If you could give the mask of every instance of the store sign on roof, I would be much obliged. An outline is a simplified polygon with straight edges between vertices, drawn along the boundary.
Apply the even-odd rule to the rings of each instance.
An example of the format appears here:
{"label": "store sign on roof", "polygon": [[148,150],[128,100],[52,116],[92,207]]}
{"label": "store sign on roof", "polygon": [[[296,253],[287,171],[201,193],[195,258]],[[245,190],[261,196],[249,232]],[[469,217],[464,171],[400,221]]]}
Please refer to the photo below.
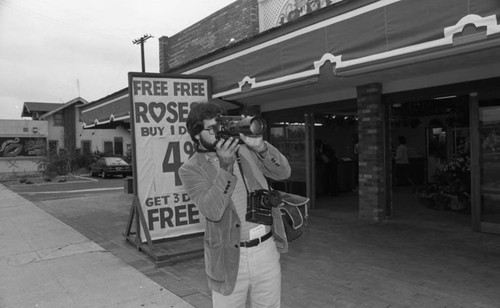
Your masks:
{"label": "store sign on roof", "polygon": [[261,23],[261,32],[271,28],[279,26],[296,19],[302,16],[335,3],[340,2],[345,0],[269,0],[265,1],[260,1]]}

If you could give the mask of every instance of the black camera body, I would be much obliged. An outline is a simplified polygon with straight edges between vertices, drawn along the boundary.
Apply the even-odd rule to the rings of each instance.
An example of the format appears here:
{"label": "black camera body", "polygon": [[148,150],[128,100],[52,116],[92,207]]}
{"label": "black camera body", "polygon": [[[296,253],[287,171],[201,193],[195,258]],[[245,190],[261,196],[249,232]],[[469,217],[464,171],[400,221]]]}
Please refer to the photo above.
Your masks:
{"label": "black camera body", "polygon": [[216,117],[215,134],[217,140],[221,139],[225,140],[231,137],[238,139],[240,143],[244,143],[240,140],[239,135],[240,133],[246,136],[254,137],[261,136],[265,129],[265,121],[262,117],[244,118],[240,116],[221,116]]}
{"label": "black camera body", "polygon": [[257,223],[257,224],[272,225],[273,221],[272,216],[272,208],[279,206],[282,202],[282,198],[280,193],[275,190],[271,190],[261,189],[252,192],[248,194],[247,201],[247,206],[246,221]]}

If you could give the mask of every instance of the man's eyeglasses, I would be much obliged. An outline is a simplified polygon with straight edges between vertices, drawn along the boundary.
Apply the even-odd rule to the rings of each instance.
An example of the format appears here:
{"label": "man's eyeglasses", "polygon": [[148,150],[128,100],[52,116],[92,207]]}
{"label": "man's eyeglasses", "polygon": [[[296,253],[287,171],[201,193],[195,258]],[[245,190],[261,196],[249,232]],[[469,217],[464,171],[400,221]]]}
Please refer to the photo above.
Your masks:
{"label": "man's eyeglasses", "polygon": [[215,135],[216,133],[216,126],[212,125],[213,126],[210,126],[206,128],[202,129],[208,131],[210,135]]}

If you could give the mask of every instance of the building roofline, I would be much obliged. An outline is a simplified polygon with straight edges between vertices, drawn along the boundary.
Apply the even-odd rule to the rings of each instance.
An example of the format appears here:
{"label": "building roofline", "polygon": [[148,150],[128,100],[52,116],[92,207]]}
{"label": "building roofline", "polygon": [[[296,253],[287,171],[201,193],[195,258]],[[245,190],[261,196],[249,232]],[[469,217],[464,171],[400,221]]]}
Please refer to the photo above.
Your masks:
{"label": "building roofline", "polygon": [[[62,105],[61,103],[38,102],[24,102],[23,107],[21,113],[21,117],[30,117],[32,116],[27,114],[29,113],[38,111],[43,112],[48,112]],[[32,108],[36,105],[37,106],[41,106],[45,107],[41,110]]]}
{"label": "building roofline", "polygon": [[74,99],[46,113],[45,113],[38,118],[40,119],[44,119],[53,114],[74,104],[78,102],[82,102],[84,104],[88,104],[88,102],[84,99],[80,97],[78,97]]}
{"label": "building roofline", "polygon": [[88,103],[84,105],[79,106],[79,108],[84,108],[97,105],[103,102],[105,102],[116,97],[118,97],[125,94],[128,94],[128,87],[126,87],[122,89],[110,94],[106,96],[96,100]]}

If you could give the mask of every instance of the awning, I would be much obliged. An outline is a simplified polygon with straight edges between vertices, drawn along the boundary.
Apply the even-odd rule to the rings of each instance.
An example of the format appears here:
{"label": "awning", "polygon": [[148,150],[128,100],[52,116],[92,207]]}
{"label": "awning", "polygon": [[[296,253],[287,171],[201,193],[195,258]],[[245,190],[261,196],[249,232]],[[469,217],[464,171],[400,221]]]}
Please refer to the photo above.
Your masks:
{"label": "awning", "polygon": [[84,123],[84,128],[114,128],[120,125],[120,126],[129,127],[130,119],[130,104],[128,88],[125,88],[108,96],[80,107],[81,108],[82,120]]}
{"label": "awning", "polygon": [[[309,95],[317,97],[326,90],[330,91],[336,86],[335,100],[355,98],[355,87],[363,82],[383,81],[383,78],[396,78],[390,68],[398,69],[398,74],[415,73],[411,70],[420,69],[425,74],[423,62],[428,66],[436,64],[436,59],[445,59],[440,63],[449,66],[436,69],[450,69],[463,62],[456,59],[456,55],[469,54],[463,59],[473,63],[470,56],[484,54],[487,50],[500,47],[500,7],[497,0],[382,0],[378,1],[366,1],[364,6],[356,5],[357,1],[345,1],[342,7],[328,7],[284,25],[259,34],[255,37],[219,50],[165,73],[174,74],[192,74],[212,77],[212,97],[241,103],[250,96],[268,98],[268,93],[277,93],[286,91],[288,96]],[[110,128],[130,123],[128,87],[106,97],[81,107],[85,128]],[[322,83],[320,77],[324,77],[325,69],[335,78],[334,82]],[[454,59],[454,64],[446,64],[446,59]],[[375,71],[377,76],[368,76]],[[362,76],[357,80],[352,76]]]}
{"label": "awning", "polygon": [[475,41],[489,41],[493,44],[498,44],[500,37],[500,26],[498,22],[500,7],[497,0],[380,0],[336,15],[335,8],[326,8],[314,16],[305,16],[294,23],[265,32],[237,46],[226,48],[220,52],[193,62],[172,71],[176,73],[206,75],[211,76],[214,96],[228,98],[242,93],[271,87],[307,79],[320,75],[320,68],[327,62],[333,63],[333,75],[340,77],[348,77],[403,64],[406,58],[413,63],[424,60],[431,60],[435,57],[444,57],[462,52],[470,52],[471,48],[490,48],[484,44],[468,44]]}

